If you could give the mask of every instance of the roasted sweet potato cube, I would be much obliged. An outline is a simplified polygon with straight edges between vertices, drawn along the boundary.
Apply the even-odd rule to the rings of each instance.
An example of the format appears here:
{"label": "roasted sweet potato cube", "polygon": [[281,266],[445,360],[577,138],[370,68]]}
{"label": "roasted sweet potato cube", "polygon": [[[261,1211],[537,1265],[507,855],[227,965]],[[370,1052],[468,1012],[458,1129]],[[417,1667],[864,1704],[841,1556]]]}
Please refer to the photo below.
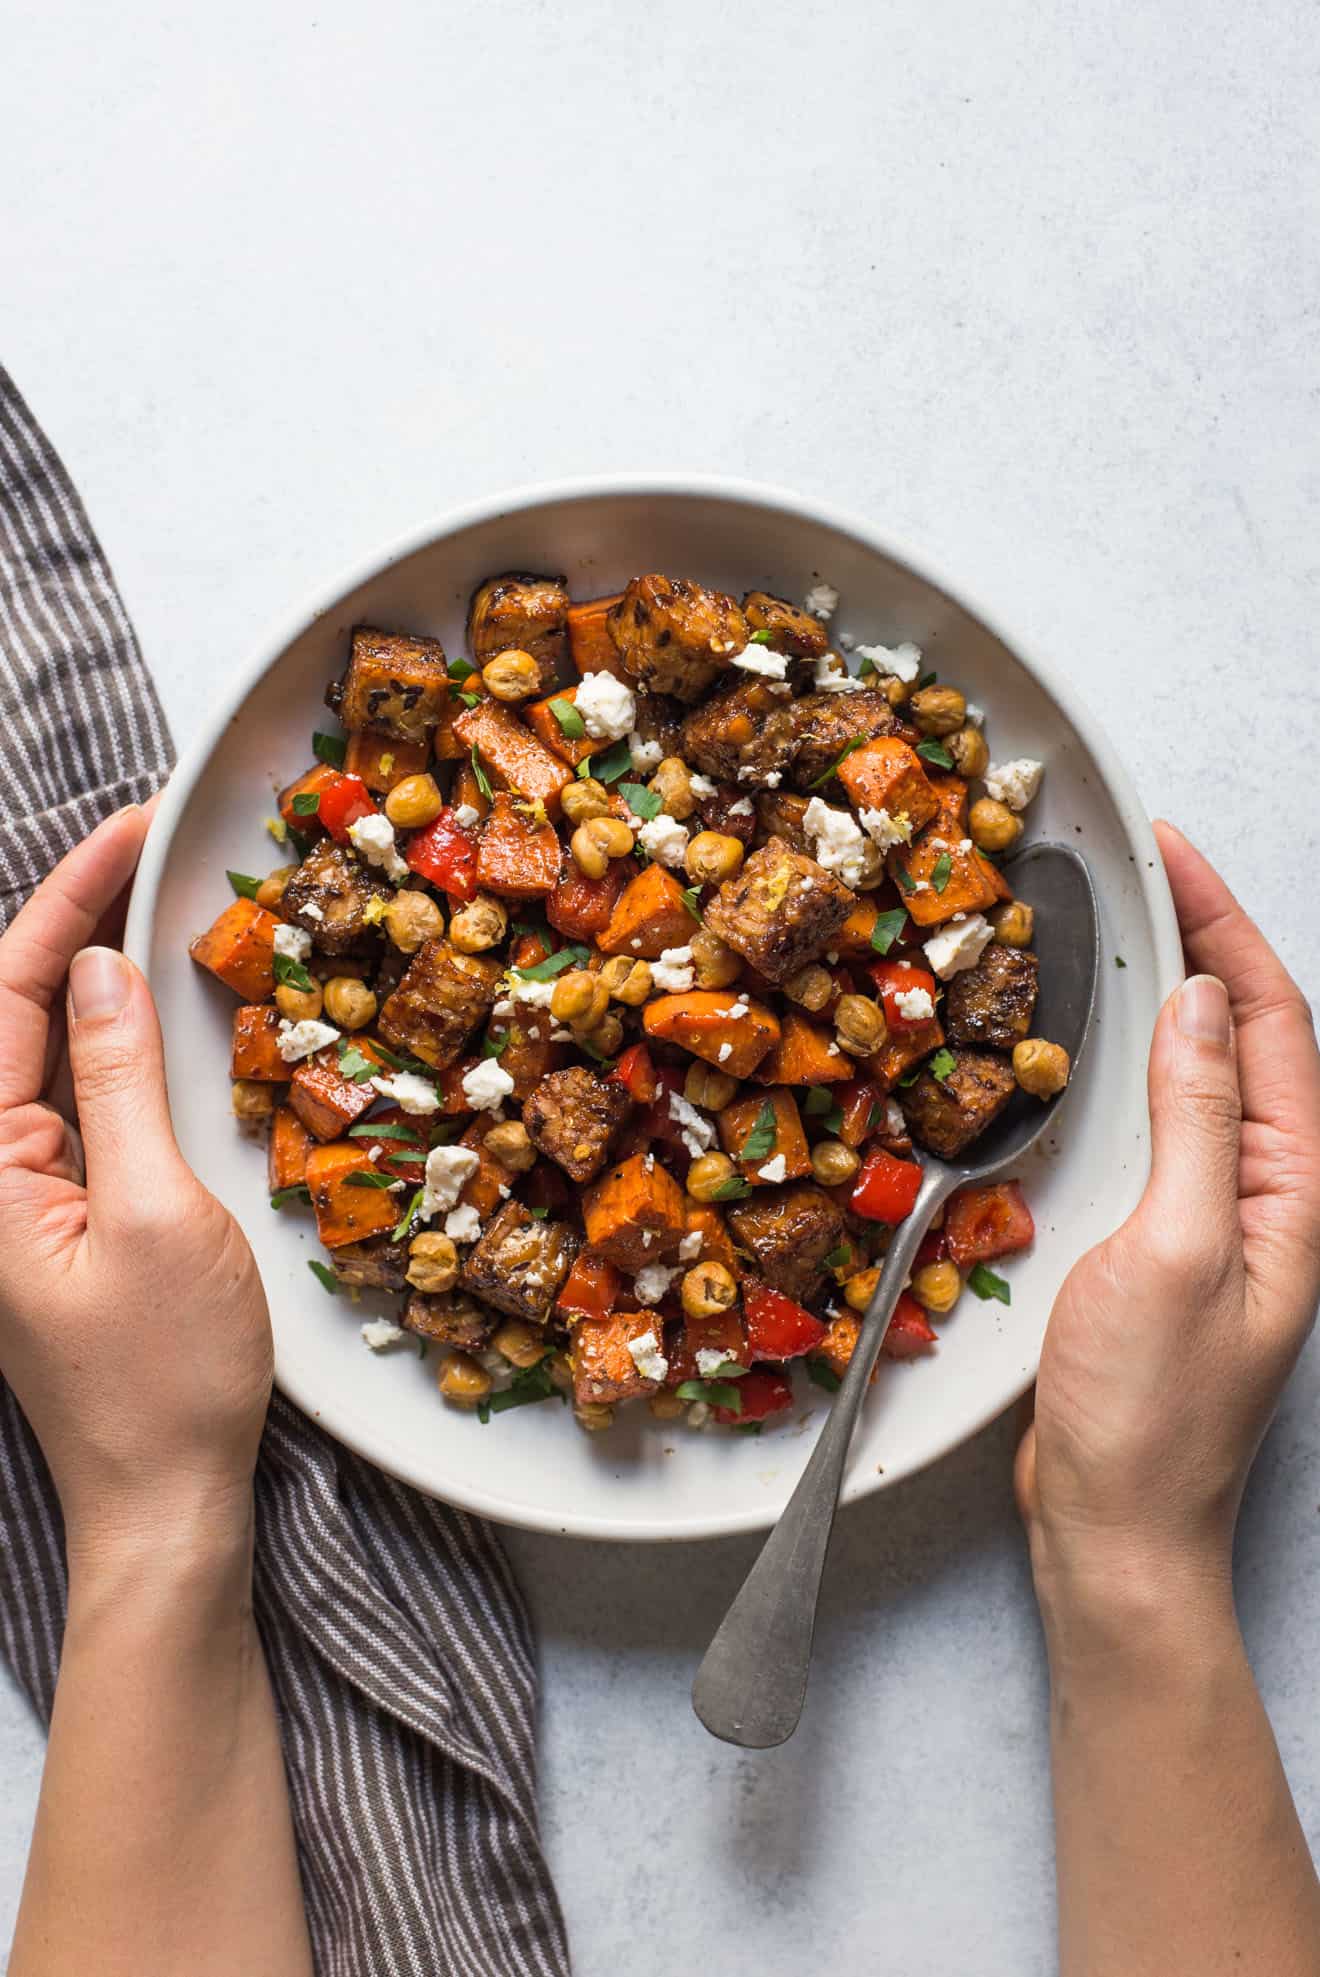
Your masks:
{"label": "roasted sweet potato cube", "polygon": [[491,1009],[502,971],[500,961],[489,956],[462,954],[441,939],[427,943],[414,958],[399,985],[379,1011],[379,1029],[388,1044],[409,1051],[436,1069],[444,1069],[461,1054],[465,1042]]}
{"label": "roasted sweet potato cube", "polygon": [[801,790],[821,789],[845,751],[861,738],[871,739],[896,734],[908,742],[916,741],[915,731],[902,721],[883,693],[865,690],[841,693],[822,692],[808,695],[793,703],[793,715],[798,744],[791,770],[791,780]]}
{"label": "roasted sweet potato cube", "polygon": [[[351,1049],[376,1067],[379,1075],[388,1075],[388,1066],[374,1046],[364,1039],[356,1038],[331,1045],[295,1066],[290,1083],[289,1103],[307,1128],[321,1142],[333,1141],[364,1116],[378,1099],[369,1076],[349,1076],[341,1065]],[[367,1162],[365,1152],[357,1149],[359,1164]]]}
{"label": "roasted sweet potato cube", "polygon": [[350,732],[347,741],[344,766],[345,773],[355,775],[374,792],[387,793],[406,778],[423,773],[428,769],[431,757],[430,749],[425,742],[408,743],[365,729]]}
{"label": "roasted sweet potato cube", "polygon": [[239,897],[223,911],[210,929],[190,943],[191,957],[248,1003],[258,1003],[268,1000],[274,992],[274,937],[280,921],[249,898]]}
{"label": "roasted sweet potato cube", "polygon": [[393,897],[393,888],[359,861],[348,848],[327,839],[314,846],[288,884],[280,904],[284,918],[304,928],[324,954],[342,955],[371,937],[372,927],[367,915],[374,899],[386,902]]}
{"label": "roasted sweet potato cube", "polygon": [[631,1101],[622,1084],[602,1078],[584,1066],[578,1064],[549,1074],[527,1098],[522,1109],[523,1124],[534,1145],[578,1184],[593,1180],[604,1164],[611,1142],[630,1109]]}
{"label": "roasted sweet potato cube", "polygon": [[324,830],[316,810],[304,811],[295,808],[295,799],[302,797],[320,797],[324,790],[338,778],[340,772],[330,765],[318,762],[282,789],[277,797],[277,807],[284,824],[306,838],[322,835]]}
{"label": "roasted sweet potato cube", "polygon": [[572,1326],[570,1348],[576,1405],[610,1404],[656,1392],[658,1383],[643,1377],[629,1348],[649,1336],[655,1338],[657,1350],[661,1349],[663,1325],[656,1312],[615,1311],[602,1318],[582,1318]]}
{"label": "roasted sweet potato cube", "polygon": [[611,1168],[583,1195],[582,1210],[588,1245],[632,1274],[649,1262],[674,1262],[679,1245],[687,1231],[684,1196],[671,1175],[650,1155],[637,1154]]}
{"label": "roasted sweet potato cube", "polygon": [[991,1052],[961,1048],[954,1050],[955,1068],[939,1081],[927,1070],[922,1070],[913,1084],[898,1091],[898,1101],[915,1141],[944,1159],[956,1160],[1007,1105],[1017,1087],[1009,1059]]}
{"label": "roasted sweet potato cube", "polygon": [[[573,709],[576,699],[577,687],[562,688],[541,700],[530,703],[523,709],[523,716],[535,735],[550,752],[575,769],[581,761],[607,747],[606,742],[586,734],[574,737],[568,734],[556,710]],[[574,725],[570,715],[569,726]]]}
{"label": "roasted sweet potato cube", "polygon": [[552,824],[534,821],[524,800],[503,789],[495,793],[492,809],[484,822],[478,842],[476,881],[478,890],[508,899],[525,900],[549,895],[559,880],[563,848]]}
{"label": "roasted sweet potato cube", "polygon": [[763,591],[750,591],[743,598],[743,612],[752,630],[765,630],[771,634],[769,644],[773,650],[788,653],[797,658],[818,658],[828,650],[829,638],[824,624],[800,607]]}
{"label": "roasted sweet potato cube", "polygon": [[245,1005],[234,1011],[232,1036],[231,1073],[232,1078],[284,1083],[291,1076],[291,1068],[280,1055],[278,1044],[280,1019],[279,1010],[269,1005]]}
{"label": "roasted sweet potato cube", "polygon": [[622,954],[649,960],[657,959],[666,948],[688,944],[696,922],[684,901],[682,885],[672,872],[655,862],[629,878],[596,942],[602,953],[608,956]]}
{"label": "roasted sweet potato cube", "polygon": [[468,624],[469,645],[479,666],[498,653],[511,648],[526,651],[537,661],[542,689],[548,687],[561,675],[568,648],[568,593],[564,579],[508,572],[484,581],[471,596]]}
{"label": "roasted sweet potato cube", "polygon": [[694,702],[749,639],[751,628],[734,598],[691,581],[653,574],[633,579],[608,619],[625,675],[653,692],[667,693],[684,702]]}
{"label": "roasted sweet potato cube", "polygon": [[891,1031],[879,1051],[866,1060],[865,1069],[868,1078],[880,1084],[886,1092],[893,1090],[900,1079],[916,1064],[943,1045],[946,1036],[937,1015],[924,1023]]}
{"label": "roasted sweet potato cube", "polygon": [[342,681],[331,688],[326,698],[348,731],[369,727],[405,743],[428,744],[447,706],[450,690],[444,650],[439,639],[385,632],[360,626],[353,631],[349,665]]}
{"label": "roasted sweet potato cube", "polygon": [[450,789],[449,806],[455,810],[465,806],[475,811],[479,819],[488,816],[493,805],[479,783],[469,755],[465,755],[455,768]]}
{"label": "roasted sweet potato cube", "polygon": [[619,899],[630,880],[638,874],[633,859],[612,859],[603,878],[590,879],[580,869],[569,851],[565,848],[558,880],[546,900],[545,911],[548,923],[571,940],[592,942],[605,933]]}
{"label": "roasted sweet potato cube", "polygon": [[833,936],[855,905],[854,893],[815,861],[794,851],[783,840],[774,838],[748,858],[739,872],[724,883],[705,909],[705,925],[770,981],[780,984],[831,946]]}
{"label": "roasted sweet potato cube", "polygon": [[461,1280],[464,1288],[498,1310],[531,1323],[545,1323],[582,1240],[568,1222],[535,1219],[520,1201],[506,1201],[468,1254]]}
{"label": "roasted sweet potato cube", "polygon": [[699,1232],[701,1243],[694,1256],[686,1261],[717,1261],[723,1263],[736,1277],[738,1273],[736,1252],[720,1210],[712,1204],[700,1204],[685,1196],[685,1208],[688,1238]]}
{"label": "roasted sweet potato cube", "polygon": [[518,1176],[497,1159],[485,1145],[485,1138],[491,1129],[490,1115],[484,1114],[474,1119],[461,1135],[458,1144],[476,1152],[479,1165],[464,1184],[459,1197],[459,1206],[475,1208],[484,1222],[488,1221],[503,1202],[509,1199]]}
{"label": "roasted sweet potato cube", "polygon": [[856,1346],[861,1328],[861,1316],[850,1311],[839,1313],[828,1321],[828,1330],[825,1338],[810,1356],[826,1363],[839,1379],[843,1378]]}
{"label": "roasted sweet potato cube", "polygon": [[801,1303],[808,1304],[819,1295],[827,1280],[823,1259],[845,1240],[846,1228],[843,1210],[827,1193],[812,1184],[798,1184],[779,1189],[758,1190],[750,1200],[730,1206],[727,1219],[735,1241],[752,1255],[767,1283]]}
{"label": "roasted sweet potato cube", "polygon": [[272,1119],[268,1144],[268,1188],[272,1195],[304,1183],[308,1156],[316,1142],[294,1110],[289,1105],[278,1105]]}
{"label": "roasted sweet potato cube", "polygon": [[1033,953],[992,941],[973,968],[957,973],[946,988],[945,1023],[950,1041],[956,1045],[987,1046],[1010,1050],[1029,1035],[1038,992],[1038,960]]}
{"label": "roasted sweet potato cube", "polygon": [[606,671],[616,676],[621,676],[621,666],[617,648],[608,624],[609,613],[622,601],[622,592],[570,605],[567,616],[567,629],[572,662],[580,676],[595,671]]}
{"label": "roasted sweet potato cube", "polygon": [[[780,1088],[768,1093],[756,1093],[734,1101],[716,1116],[721,1146],[755,1185],[769,1185],[802,1178],[811,1172],[810,1154],[796,1101],[790,1091]],[[745,1151],[749,1141],[762,1150],[749,1157]]]}
{"label": "roasted sweet potato cube", "polygon": [[893,735],[875,737],[847,755],[839,765],[838,777],[855,809],[886,810],[891,818],[907,817],[915,833],[935,815],[939,806],[938,797],[915,750],[905,741]]}
{"label": "roasted sweet potato cube", "polygon": [[360,1242],[347,1244],[331,1251],[331,1265],[339,1281],[351,1288],[402,1291],[405,1286],[409,1252],[406,1242],[393,1242],[387,1234]]}
{"label": "roasted sweet potato cube", "polygon": [[683,720],[680,756],[707,776],[752,791],[787,768],[798,745],[792,702],[776,692],[768,681],[739,674],[732,685],[708,697]]}
{"label": "roasted sweet potato cube", "polygon": [[[318,1238],[327,1250],[362,1242],[394,1228],[403,1210],[396,1192],[374,1185],[378,1178],[353,1141],[317,1146],[308,1157],[306,1179],[316,1217]],[[353,1179],[370,1174],[371,1180]]]}
{"label": "roasted sweet potato cube", "polygon": [[643,1027],[647,1034],[659,1041],[677,1044],[737,1079],[750,1077],[780,1036],[780,1021],[766,1005],[730,990],[688,992],[661,996],[643,1007]]}
{"label": "roasted sweet potato cube", "polygon": [[479,672],[472,671],[460,680],[451,680],[451,690],[444,710],[434,732],[432,747],[438,761],[470,761],[471,743],[465,744],[455,732],[455,724],[472,700],[489,700],[489,695]]}
{"label": "roasted sweet potato cube", "polygon": [[780,1039],[761,1062],[756,1073],[757,1081],[765,1085],[808,1086],[850,1080],[855,1074],[853,1062],[835,1043],[830,1033],[795,1010],[787,1010],[782,1018]]}
{"label": "roasted sweet potato cube", "polygon": [[950,835],[939,817],[908,849],[896,848],[888,854],[887,866],[901,893],[904,905],[912,921],[922,928],[950,920],[955,915],[986,911],[997,902],[1011,897],[1011,889],[997,868],[964,836]]}
{"label": "roasted sweet potato cube", "polygon": [[466,752],[475,747],[494,785],[518,794],[532,804],[541,803],[550,819],[558,818],[562,788],[574,777],[566,764],[548,750],[507,706],[486,698],[454,719],[453,732]]}
{"label": "roasted sweet potato cube", "polygon": [[400,1320],[404,1328],[431,1342],[476,1352],[487,1345],[495,1328],[495,1317],[491,1311],[471,1297],[460,1291],[438,1294],[426,1294],[413,1290],[405,1305]]}

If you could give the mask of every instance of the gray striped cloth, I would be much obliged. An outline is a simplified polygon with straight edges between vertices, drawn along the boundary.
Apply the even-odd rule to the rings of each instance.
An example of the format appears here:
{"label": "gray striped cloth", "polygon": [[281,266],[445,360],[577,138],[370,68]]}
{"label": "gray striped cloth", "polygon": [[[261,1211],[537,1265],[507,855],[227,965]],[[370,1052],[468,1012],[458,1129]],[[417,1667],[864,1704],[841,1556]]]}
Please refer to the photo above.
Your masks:
{"label": "gray striped cloth", "polygon": [[[485,1525],[402,1487],[337,1446],[278,1394],[271,1407],[256,1480],[256,1611],[277,1697],[317,1970],[331,1977],[430,1977],[441,1970],[467,1977],[559,1977],[569,1969],[564,1926],[538,1837],[535,1789],[535,1668],[528,1620],[501,1549]],[[0,930],[50,867],[108,813],[152,793],[173,760],[168,731],[106,561],[64,470],[5,372],[0,368]],[[37,1445],[8,1389],[0,1386],[0,1646],[36,1710],[50,1718],[66,1600],[59,1507]]]}

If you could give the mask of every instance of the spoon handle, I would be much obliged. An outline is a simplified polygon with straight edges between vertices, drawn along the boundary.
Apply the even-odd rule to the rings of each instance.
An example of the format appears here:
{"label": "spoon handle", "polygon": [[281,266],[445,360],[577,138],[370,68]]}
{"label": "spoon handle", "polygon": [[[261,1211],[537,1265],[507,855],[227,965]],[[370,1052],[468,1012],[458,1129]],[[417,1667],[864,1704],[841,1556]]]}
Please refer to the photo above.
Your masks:
{"label": "spoon handle", "polygon": [[878,1354],[914,1258],[934,1213],[959,1177],[940,1162],[929,1161],[913,1211],[897,1229],[846,1372],[796,1489],[727,1613],[698,1670],[692,1689],[693,1709],[706,1728],[718,1738],[749,1749],[781,1745],[798,1725],[805,1698],[819,1589],[853,1428]]}

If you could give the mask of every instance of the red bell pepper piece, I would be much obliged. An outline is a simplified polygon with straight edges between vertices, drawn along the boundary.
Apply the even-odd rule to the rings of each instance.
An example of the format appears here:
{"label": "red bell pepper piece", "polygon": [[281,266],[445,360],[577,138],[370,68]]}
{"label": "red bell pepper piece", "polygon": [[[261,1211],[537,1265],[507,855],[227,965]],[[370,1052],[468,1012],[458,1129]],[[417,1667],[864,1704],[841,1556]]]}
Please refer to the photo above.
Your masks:
{"label": "red bell pepper piece", "polygon": [[317,816],[331,836],[341,843],[349,841],[349,831],[352,824],[365,817],[376,813],[376,805],[366,784],[356,775],[336,774],[321,790]]}
{"label": "red bell pepper piece", "polygon": [[833,1088],[835,1099],[843,1116],[838,1137],[848,1146],[855,1149],[883,1127],[887,1116],[887,1095],[881,1086],[868,1080],[854,1080]]}
{"label": "red bell pepper piece", "polygon": [[784,1361],[800,1355],[819,1345],[827,1333],[828,1327],[797,1302],[757,1279],[744,1279],[743,1301],[749,1351],[752,1357]]}
{"label": "red bell pepper piece", "polygon": [[414,834],[408,842],[404,855],[410,869],[451,897],[465,903],[476,896],[477,841],[475,836],[458,822],[452,807],[446,806],[431,824]]}
{"label": "red bell pepper piece", "polygon": [[671,1066],[661,1066],[653,1070],[654,1096],[645,1116],[644,1125],[647,1138],[664,1141],[675,1146],[682,1146],[682,1127],[672,1116],[669,1105],[670,1094],[683,1092],[684,1074]]}
{"label": "red bell pepper piece", "polygon": [[930,1019],[929,1015],[907,1016],[899,1004],[898,996],[916,990],[924,990],[929,997],[933,1010],[936,988],[935,976],[928,970],[899,961],[885,959],[872,964],[869,971],[879,993],[887,1023],[891,1029],[901,1032],[918,1028]]}
{"label": "red bell pepper piece", "polygon": [[784,1375],[763,1369],[754,1369],[737,1381],[740,1410],[716,1405],[713,1411],[715,1419],[723,1425],[737,1425],[761,1421],[792,1406],[792,1385]]}
{"label": "red bell pepper piece", "polygon": [[414,1137],[405,1141],[387,1134],[377,1137],[374,1132],[353,1135],[361,1156],[363,1169],[373,1166],[385,1179],[401,1179],[411,1188],[421,1184],[430,1141],[427,1119],[409,1115],[398,1107],[389,1107],[372,1117],[367,1123],[372,1129],[390,1126],[408,1127]]}
{"label": "red bell pepper piece", "polygon": [[930,1264],[946,1260],[949,1254],[947,1233],[944,1228],[928,1230],[917,1249],[912,1266],[913,1272]]}
{"label": "red bell pepper piece", "polygon": [[922,1169],[916,1162],[897,1159],[880,1147],[874,1147],[866,1157],[855,1182],[849,1205],[854,1214],[893,1225],[903,1221],[913,1208],[921,1185]]}
{"label": "red bell pepper piece", "polygon": [[891,1359],[905,1359],[921,1355],[937,1342],[937,1335],[928,1323],[924,1310],[909,1292],[904,1291],[900,1295],[882,1346],[882,1354]]}
{"label": "red bell pepper piece", "polygon": [[603,1318],[616,1308],[622,1282],[619,1271],[605,1258],[589,1250],[581,1250],[576,1256],[564,1285],[557,1299],[557,1307],[575,1317]]}
{"label": "red bell pepper piece", "polygon": [[656,1070],[646,1044],[639,1042],[631,1046],[620,1055],[609,1075],[613,1080],[622,1084],[636,1103],[648,1105],[654,1104],[659,1090]]}
{"label": "red bell pepper piece", "polygon": [[665,1349],[669,1364],[665,1385],[670,1388],[702,1377],[698,1370],[696,1356],[699,1351],[717,1351],[726,1359],[747,1366],[750,1358],[745,1332],[736,1306],[696,1320],[681,1313],[681,1304],[679,1320],[667,1342]]}
{"label": "red bell pepper piece", "polygon": [[944,1227],[950,1257],[962,1268],[1025,1249],[1034,1239],[1034,1220],[1016,1181],[963,1189],[948,1202]]}

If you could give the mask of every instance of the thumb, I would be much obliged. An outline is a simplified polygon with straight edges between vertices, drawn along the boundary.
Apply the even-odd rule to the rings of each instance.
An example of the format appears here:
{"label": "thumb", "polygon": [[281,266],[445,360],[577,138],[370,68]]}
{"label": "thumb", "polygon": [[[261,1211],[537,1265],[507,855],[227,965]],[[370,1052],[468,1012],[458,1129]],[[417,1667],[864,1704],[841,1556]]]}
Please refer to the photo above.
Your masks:
{"label": "thumb", "polygon": [[173,1182],[181,1162],[169,1116],[161,1034],[150,991],[138,970],[119,951],[91,946],[75,955],[69,970],[69,1057],[85,1159],[89,1218],[93,1221],[158,1197]]}
{"label": "thumb", "polygon": [[1143,1209],[1174,1230],[1205,1226],[1207,1210],[1223,1228],[1236,1228],[1241,1124],[1241,1104],[1229,1001],[1223,982],[1211,975],[1193,975],[1168,999],[1158,1019],[1150,1057],[1148,1091],[1152,1130],[1152,1169]]}

